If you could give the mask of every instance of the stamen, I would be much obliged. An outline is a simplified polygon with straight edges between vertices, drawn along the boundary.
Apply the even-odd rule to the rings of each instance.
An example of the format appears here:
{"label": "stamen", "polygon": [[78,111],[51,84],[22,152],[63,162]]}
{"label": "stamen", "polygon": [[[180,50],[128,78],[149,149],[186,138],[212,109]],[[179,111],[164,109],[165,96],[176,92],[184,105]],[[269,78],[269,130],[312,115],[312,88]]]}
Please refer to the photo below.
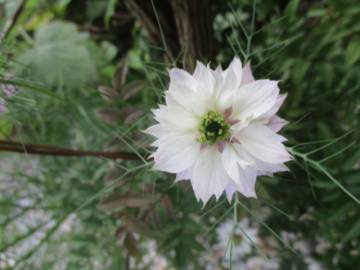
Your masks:
{"label": "stamen", "polygon": [[209,111],[201,120],[199,128],[199,134],[198,141],[203,144],[207,144],[212,145],[217,142],[226,140],[230,138],[229,130],[230,126],[226,121],[224,115],[214,111]]}

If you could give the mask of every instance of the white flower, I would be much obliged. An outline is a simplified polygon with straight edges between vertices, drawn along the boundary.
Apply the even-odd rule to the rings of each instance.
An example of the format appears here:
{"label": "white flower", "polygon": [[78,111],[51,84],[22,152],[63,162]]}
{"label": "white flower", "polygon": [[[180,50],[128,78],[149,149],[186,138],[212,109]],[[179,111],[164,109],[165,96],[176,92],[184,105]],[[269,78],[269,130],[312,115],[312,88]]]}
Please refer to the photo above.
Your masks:
{"label": "white flower", "polygon": [[[6,97],[11,97],[17,93],[18,92],[17,88],[13,85],[7,84],[0,84],[0,91],[4,93]],[[6,101],[2,98],[0,96],[0,114],[7,112]]]}
{"label": "white flower", "polygon": [[0,114],[3,113],[4,113],[8,110],[6,108],[6,103],[4,99],[0,97]]}
{"label": "white flower", "polygon": [[[259,229],[257,225],[251,224],[251,220],[247,218],[241,218],[238,223],[234,224],[234,220],[228,220],[220,224],[216,230],[218,238],[218,243],[215,248],[217,248],[225,253],[226,259],[230,259],[230,253],[232,252],[233,259],[234,258],[244,259],[246,255],[250,255],[253,249],[253,245],[257,245],[261,244],[261,240],[259,236]],[[228,249],[229,239],[232,235],[236,240],[232,250]],[[248,240],[251,239],[251,241]]]}
{"label": "white flower", "polygon": [[170,75],[170,83],[169,88],[165,93],[166,104],[153,111],[156,124],[145,131],[157,138],[152,145],[158,149],[152,156],[155,162],[154,168],[158,170],[177,174],[176,181],[185,180],[190,180],[196,197],[206,203],[214,194],[218,199],[225,189],[228,200],[232,198],[234,192],[238,191],[247,197],[256,197],[255,188],[256,177],[260,175],[268,175],[275,172],[288,170],[284,163],[292,159],[283,144],[286,139],[277,133],[287,122],[276,115],[286,96],[279,94],[278,82],[270,80],[254,80],[249,64],[243,67],[239,59],[235,58],[227,69],[223,71],[220,66],[215,70],[198,62],[195,71],[192,75],[181,69],[175,68],[169,71]]}

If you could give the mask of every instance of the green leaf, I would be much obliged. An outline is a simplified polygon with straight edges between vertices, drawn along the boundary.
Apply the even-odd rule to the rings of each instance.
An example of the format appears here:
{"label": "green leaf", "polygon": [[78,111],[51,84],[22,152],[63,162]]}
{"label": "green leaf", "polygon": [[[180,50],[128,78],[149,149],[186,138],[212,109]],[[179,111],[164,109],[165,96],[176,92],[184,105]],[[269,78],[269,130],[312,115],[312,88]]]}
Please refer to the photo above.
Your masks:
{"label": "green leaf", "polygon": [[50,85],[57,85],[69,87],[78,87],[82,85],[86,82],[96,78],[96,73],[95,66],[86,48],[86,43],[88,38],[87,34],[78,32],[74,24],[57,21],[43,26],[36,31],[34,39],[34,46],[30,49],[18,57],[18,61],[25,67],[21,67],[21,72],[34,80],[39,80]]}
{"label": "green leaf", "polygon": [[105,24],[108,29],[110,25],[111,16],[112,17],[115,12],[115,8],[118,2],[117,0],[109,0],[106,8],[105,19]]}
{"label": "green leaf", "polygon": [[360,42],[353,42],[349,44],[346,50],[345,56],[346,58],[346,63],[350,66],[357,62],[359,59],[360,61]]}
{"label": "green leaf", "polygon": [[343,239],[344,242],[355,239],[360,236],[360,218],[348,231],[345,235]]}
{"label": "green leaf", "polygon": [[299,6],[300,1],[298,0],[292,0],[287,6],[285,10],[285,14],[289,16],[294,17]]}
{"label": "green leaf", "polygon": [[12,130],[12,125],[10,121],[6,118],[4,117],[0,117],[0,139],[1,139],[5,138],[9,136]]}

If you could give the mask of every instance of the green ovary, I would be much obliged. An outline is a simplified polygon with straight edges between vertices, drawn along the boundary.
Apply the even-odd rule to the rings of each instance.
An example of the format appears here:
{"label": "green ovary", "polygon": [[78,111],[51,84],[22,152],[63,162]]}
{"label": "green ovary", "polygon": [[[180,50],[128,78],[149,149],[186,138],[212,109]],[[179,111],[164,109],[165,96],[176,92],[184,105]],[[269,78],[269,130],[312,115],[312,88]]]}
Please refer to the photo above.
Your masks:
{"label": "green ovary", "polygon": [[200,122],[199,129],[199,134],[198,141],[203,144],[211,145],[217,143],[215,142],[226,140],[230,138],[229,130],[231,126],[226,122],[225,117],[221,114],[217,112],[213,111],[209,111],[206,115],[203,116]]}

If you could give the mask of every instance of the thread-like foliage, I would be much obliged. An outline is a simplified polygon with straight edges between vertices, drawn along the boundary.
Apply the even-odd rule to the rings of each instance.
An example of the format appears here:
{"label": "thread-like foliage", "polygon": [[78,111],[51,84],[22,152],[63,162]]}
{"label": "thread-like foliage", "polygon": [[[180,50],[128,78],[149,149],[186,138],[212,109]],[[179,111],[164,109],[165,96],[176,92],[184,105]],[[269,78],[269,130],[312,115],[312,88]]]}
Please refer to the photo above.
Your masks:
{"label": "thread-like foliage", "polygon": [[[276,263],[276,269],[307,269],[314,260],[325,269],[354,269],[359,265],[360,233],[359,217],[360,181],[359,161],[360,113],[360,39],[360,6],[350,1],[252,1],[169,0],[149,1],[136,0],[116,1],[112,0],[56,1],[34,0],[0,1],[0,98],[7,109],[0,116],[0,269],[154,269],[154,261],[166,260],[165,269],[204,269],[208,267],[251,269],[250,258],[259,258],[268,263]],[[279,80],[280,89],[289,95],[279,114],[289,121],[283,132],[288,139],[287,145],[295,160],[289,164],[290,172],[261,177],[256,187],[258,199],[246,199],[239,194],[230,205],[223,196],[218,202],[211,201],[204,209],[196,200],[187,182],[173,183],[173,176],[152,171],[150,139],[142,131],[152,123],[150,110],[163,100],[163,92],[168,84],[167,69],[176,66],[186,68],[191,72],[197,59],[210,62],[210,66],[227,65],[235,55],[252,65],[255,77]],[[219,232],[230,218],[232,224],[228,235],[222,236]],[[222,237],[227,239],[225,245],[219,248]],[[4,89],[16,89],[10,96]]]}

